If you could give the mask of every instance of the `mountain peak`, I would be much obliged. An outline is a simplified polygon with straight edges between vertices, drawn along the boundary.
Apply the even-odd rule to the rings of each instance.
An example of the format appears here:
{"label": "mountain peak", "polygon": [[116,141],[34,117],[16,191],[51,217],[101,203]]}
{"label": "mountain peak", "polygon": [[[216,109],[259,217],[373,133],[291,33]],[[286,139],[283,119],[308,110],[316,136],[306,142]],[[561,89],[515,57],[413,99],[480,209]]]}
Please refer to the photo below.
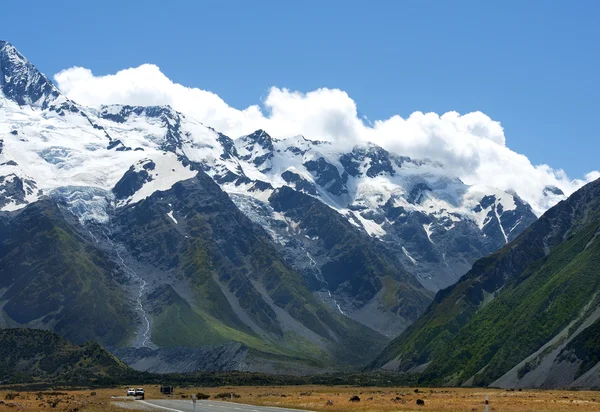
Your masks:
{"label": "mountain peak", "polygon": [[267,132],[262,129],[258,129],[252,133],[242,137],[238,139],[243,142],[250,150],[256,144],[262,148],[262,149],[272,151],[273,149],[273,140],[271,136]]}
{"label": "mountain peak", "polygon": [[6,41],[0,41],[0,89],[4,96],[22,106],[27,105],[40,108],[45,109],[58,98],[61,94],[51,81],[44,75],[32,64],[10,43]]}
{"label": "mountain peak", "polygon": [[564,196],[564,192],[559,188],[555,186],[549,185],[543,189],[543,194],[545,197],[552,196]]}
{"label": "mountain peak", "polygon": [[269,142],[272,146],[272,138],[267,132],[262,129],[259,129],[244,137],[245,140],[256,142],[261,144],[261,146],[264,146],[264,143],[269,144]]}
{"label": "mountain peak", "polygon": [[167,118],[174,119],[184,115],[176,111],[169,105],[143,106],[137,106],[117,104],[111,104],[109,105],[103,105],[100,107],[99,114],[102,118],[108,119],[120,123],[122,123],[126,121],[130,115],[141,115],[143,114],[149,117],[156,118]]}

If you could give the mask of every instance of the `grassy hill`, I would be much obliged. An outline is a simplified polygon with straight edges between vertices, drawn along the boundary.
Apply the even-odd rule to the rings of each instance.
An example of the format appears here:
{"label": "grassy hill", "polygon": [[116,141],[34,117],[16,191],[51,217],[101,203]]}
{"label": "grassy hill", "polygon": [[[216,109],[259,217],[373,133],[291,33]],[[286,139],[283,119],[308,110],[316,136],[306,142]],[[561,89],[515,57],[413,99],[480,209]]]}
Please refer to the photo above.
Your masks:
{"label": "grassy hill", "polygon": [[76,385],[81,384],[109,384],[127,377],[135,372],[96,343],[90,342],[79,346],[71,343],[56,333],[41,330],[29,329],[2,329],[0,333],[0,381],[5,384],[10,383],[53,382]]}

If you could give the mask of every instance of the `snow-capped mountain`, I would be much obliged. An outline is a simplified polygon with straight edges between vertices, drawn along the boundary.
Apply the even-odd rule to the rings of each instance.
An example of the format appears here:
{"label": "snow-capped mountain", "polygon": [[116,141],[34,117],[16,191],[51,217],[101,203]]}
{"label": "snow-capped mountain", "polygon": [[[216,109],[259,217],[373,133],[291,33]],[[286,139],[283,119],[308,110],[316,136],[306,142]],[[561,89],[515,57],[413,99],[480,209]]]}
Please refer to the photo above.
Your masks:
{"label": "snow-capped mountain", "polygon": [[[48,205],[38,211],[66,223],[91,248],[109,257],[112,272],[121,272],[111,290],[125,281],[132,309],[137,315],[137,338],[127,344],[135,346],[164,346],[154,327],[163,320],[157,301],[192,309],[207,323],[221,322],[234,331],[235,341],[255,344],[256,337],[291,350],[290,334],[311,342],[323,351],[341,339],[340,331],[365,327],[376,336],[397,334],[421,314],[435,291],[456,282],[475,260],[498,249],[521,233],[536,217],[518,195],[487,187],[466,185],[435,162],[393,154],[373,144],[346,148],[299,136],[275,140],[263,129],[241,137],[229,137],[168,107],[135,107],[115,104],[92,110],[68,99],[8,42],[0,43],[0,220],[26,228],[30,206],[49,203],[59,205],[59,215]],[[213,274],[209,276],[223,295],[209,305],[203,299],[215,299],[204,282],[196,294],[185,290],[196,283],[189,273],[207,258]],[[252,255],[251,240],[224,255],[218,246],[246,236],[254,237],[272,256],[267,271],[264,255]],[[293,285],[298,273],[308,294],[283,299],[274,279],[278,277]],[[0,317],[0,324],[39,324],[39,317],[18,321],[6,314]],[[293,303],[303,299],[310,312],[315,320]],[[254,278],[256,270],[278,276]],[[190,252],[202,242],[203,255]],[[109,343],[122,345],[126,338],[115,339]],[[245,299],[261,302],[254,308]],[[249,272],[239,272],[239,267],[254,268]],[[216,218],[224,210],[229,219]],[[214,199],[207,204],[202,195]],[[8,281],[0,289],[13,287]],[[269,325],[264,316],[275,321]]]}
{"label": "snow-capped mountain", "polygon": [[239,202],[248,197],[264,202],[277,187],[288,186],[317,198],[343,215],[353,224],[397,250],[407,268],[429,289],[434,291],[452,284],[469,269],[473,260],[493,251],[514,238],[536,218],[530,208],[516,195],[488,187],[469,186],[448,175],[441,164],[392,154],[373,144],[346,149],[298,136],[275,141],[263,129],[234,140],[167,107],[137,107],[114,105],[95,110],[82,107],[67,99],[9,44],[4,43],[2,57],[3,79],[2,126],[4,159],[0,167],[3,190],[3,210],[15,209],[60,186],[91,186],[110,190],[127,169],[149,162],[156,166],[138,192],[118,200],[121,205],[135,203],[155,191],[170,188],[173,183],[195,175],[184,163],[189,160],[200,163],[208,174]]}
{"label": "snow-capped mountain", "polygon": [[253,197],[258,200],[264,200],[278,187],[287,186],[315,197],[347,218],[351,223],[396,251],[409,271],[415,274],[425,287],[434,291],[449,286],[469,269],[474,259],[491,253],[514,238],[536,219],[530,207],[514,193],[508,193],[489,187],[466,185],[457,178],[448,175],[443,165],[426,160],[417,160],[393,154],[373,144],[355,147],[349,150],[340,149],[327,142],[312,141],[300,136],[275,141],[264,131],[260,130],[235,140],[240,165],[248,182],[237,180],[223,184],[224,189],[229,193]]}

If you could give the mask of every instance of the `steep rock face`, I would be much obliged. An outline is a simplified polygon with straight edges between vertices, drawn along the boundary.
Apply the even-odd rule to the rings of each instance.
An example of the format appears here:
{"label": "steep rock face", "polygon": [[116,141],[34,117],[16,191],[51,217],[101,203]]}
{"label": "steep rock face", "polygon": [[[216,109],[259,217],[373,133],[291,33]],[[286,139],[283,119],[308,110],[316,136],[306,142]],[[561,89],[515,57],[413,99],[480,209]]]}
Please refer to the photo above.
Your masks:
{"label": "steep rock face", "polygon": [[274,157],[273,139],[264,130],[258,130],[249,135],[241,137],[235,141],[235,143],[240,159],[250,162],[252,164],[262,172],[267,172],[271,171],[272,167],[271,159]]}
{"label": "steep rock face", "polygon": [[[527,205],[515,194],[508,200],[504,194],[504,200],[513,203],[513,210],[504,210],[503,202],[494,195],[486,195],[471,210],[481,220],[477,221],[463,218],[460,213],[452,212],[439,216],[416,210],[411,211],[410,207],[398,205],[398,201],[392,198],[382,208],[381,216],[377,218],[382,222],[381,227],[386,233],[381,237],[403,257],[407,269],[415,272],[422,283],[431,290],[437,290],[451,285],[469,270],[477,257],[487,256],[512,240],[534,221],[535,217]],[[418,204],[432,192],[431,188],[422,181],[413,186],[406,201],[412,204]],[[361,217],[368,218],[368,214],[361,212]]]}
{"label": "steep rock face", "polygon": [[354,177],[358,177],[364,175],[371,178],[381,175],[389,174],[391,176],[395,176],[395,171],[392,162],[394,162],[401,167],[402,158],[398,158],[392,159],[387,151],[375,145],[370,145],[364,148],[362,147],[354,147],[350,153],[346,153],[340,156],[340,162],[344,167],[347,173]]}
{"label": "steep rock face", "polygon": [[[28,203],[28,199],[35,195],[37,191],[35,183],[31,179],[22,178],[15,174],[8,174],[4,176],[0,176],[0,208],[6,208],[12,206],[19,207]],[[16,163],[10,164],[7,162],[6,166],[16,166]]]}
{"label": "steep rock face", "polygon": [[300,175],[289,170],[287,170],[280,175],[285,181],[289,185],[299,191],[315,196],[317,196],[317,190],[314,184],[305,179]]}
{"label": "steep rock face", "polygon": [[143,185],[152,181],[152,177],[148,172],[155,169],[156,165],[153,161],[149,160],[138,165],[142,167],[136,167],[132,166],[117,183],[112,190],[116,198],[122,200],[131,197],[143,187]]}
{"label": "steep rock face", "polygon": [[303,164],[307,171],[311,173],[315,180],[315,183],[324,188],[333,195],[340,196],[348,193],[346,186],[345,187],[348,177],[345,172],[341,174],[337,168],[323,157],[320,157],[315,160],[308,160]]}
{"label": "steep rock face", "polygon": [[29,105],[38,107],[45,109],[60,96],[58,89],[28,61],[19,53],[17,49],[8,42],[0,40],[0,86],[3,94],[8,98],[13,100],[20,105]]}
{"label": "steep rock face", "polygon": [[[287,222],[296,229],[294,240],[290,240],[290,248],[295,247],[303,250],[312,263],[304,272],[307,279],[314,276],[315,290],[325,292],[336,299],[335,303],[340,311],[388,335],[393,335],[415,320],[422,312],[429,301],[430,296],[384,245],[357,228],[332,209],[312,197],[285,187],[275,190],[268,200],[275,212],[280,213]],[[381,319],[395,319],[385,325]],[[302,265],[297,269],[302,271]]]}
{"label": "steep rock face", "polygon": [[472,270],[455,285],[438,293],[426,314],[389,345],[371,367],[405,371],[424,371],[421,378],[425,383],[446,384],[558,387],[576,383],[596,364],[592,342],[599,313],[598,293],[600,289],[596,270],[600,257],[598,235],[600,228],[600,180],[587,185],[547,212],[518,238],[494,254],[475,263]]}

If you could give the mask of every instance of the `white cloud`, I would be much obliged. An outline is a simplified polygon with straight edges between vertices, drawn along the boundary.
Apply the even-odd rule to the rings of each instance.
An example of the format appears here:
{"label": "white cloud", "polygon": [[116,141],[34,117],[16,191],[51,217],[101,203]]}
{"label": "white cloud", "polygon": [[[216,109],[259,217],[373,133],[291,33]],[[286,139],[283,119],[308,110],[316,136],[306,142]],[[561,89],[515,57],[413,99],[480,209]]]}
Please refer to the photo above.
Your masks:
{"label": "white cloud", "polygon": [[547,165],[532,165],[527,157],[508,149],[502,126],[480,111],[461,115],[455,111],[442,114],[415,112],[407,118],[396,116],[366,123],[358,116],[356,103],[342,90],[324,88],[305,93],[272,87],[262,105],[254,105],[242,110],[231,107],[216,94],[196,88],[189,88],[171,81],[154,64],[145,65],[120,71],[113,75],[95,76],[89,69],[74,67],[54,75],[58,86],[68,97],[82,104],[94,107],[114,103],[137,105],[168,105],[232,137],[240,136],[260,128],[267,130],[274,138],[301,134],[311,139],[327,140],[346,145],[352,145],[358,142],[370,141],[398,154],[419,158],[427,158],[441,162],[453,173],[469,184],[482,184],[515,191],[533,206],[539,214],[557,201],[542,195],[545,186],[556,186],[568,195],[585,183],[600,178],[600,171],[589,172],[582,180],[570,180],[562,170],[553,169]]}
{"label": "white cloud", "polygon": [[594,171],[587,173],[584,178],[586,182],[590,182],[596,180],[600,178],[600,171]]}

